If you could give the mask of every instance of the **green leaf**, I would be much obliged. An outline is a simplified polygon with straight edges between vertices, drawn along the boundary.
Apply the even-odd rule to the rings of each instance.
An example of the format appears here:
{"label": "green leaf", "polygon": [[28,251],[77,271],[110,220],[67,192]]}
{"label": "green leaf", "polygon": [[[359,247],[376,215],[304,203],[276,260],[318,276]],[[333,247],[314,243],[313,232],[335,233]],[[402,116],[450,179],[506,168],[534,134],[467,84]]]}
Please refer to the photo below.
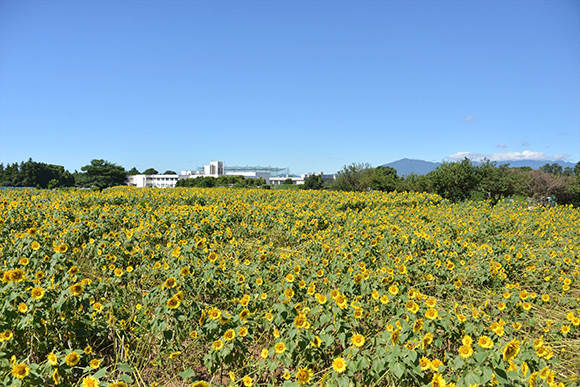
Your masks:
{"label": "green leaf", "polygon": [[453,368],[454,370],[458,370],[462,368],[463,368],[464,364],[464,360],[463,359],[461,356],[458,356],[454,359],[453,364]]}
{"label": "green leaf", "polygon": [[405,365],[402,363],[396,362],[396,364],[395,362],[391,368],[391,371],[396,377],[400,379],[404,373],[405,371]]}
{"label": "green leaf", "polygon": [[488,353],[484,351],[482,352],[475,352],[473,356],[476,361],[479,364],[481,364],[487,359]]}
{"label": "green leaf", "polygon": [[118,370],[125,373],[132,373],[133,371],[131,367],[128,364],[124,363],[119,363],[118,366]]}
{"label": "green leaf", "polygon": [[372,361],[373,369],[374,369],[381,372],[385,369],[386,361],[384,358],[379,358],[381,357],[377,358]]}
{"label": "green leaf", "polygon": [[189,368],[183,371],[178,374],[182,379],[187,380],[187,379],[192,377],[195,376],[195,372]]}
{"label": "green leaf", "polygon": [[119,377],[119,379],[129,384],[131,384],[135,381],[127,374],[120,374]]}
{"label": "green leaf", "polygon": [[339,387],[349,387],[350,380],[349,379],[347,376],[341,376],[337,381]]}
{"label": "green leaf", "polygon": [[482,367],[482,374],[483,372],[482,380],[482,384],[487,384],[491,379],[493,375],[493,371],[491,368],[487,367]]}
{"label": "green leaf", "polygon": [[107,367],[106,367],[99,369],[93,376],[94,378],[99,379],[105,376],[107,372]]}
{"label": "green leaf", "polygon": [[479,375],[473,371],[469,371],[465,374],[464,379],[465,381],[468,386],[471,385],[476,385],[480,384],[481,379]]}

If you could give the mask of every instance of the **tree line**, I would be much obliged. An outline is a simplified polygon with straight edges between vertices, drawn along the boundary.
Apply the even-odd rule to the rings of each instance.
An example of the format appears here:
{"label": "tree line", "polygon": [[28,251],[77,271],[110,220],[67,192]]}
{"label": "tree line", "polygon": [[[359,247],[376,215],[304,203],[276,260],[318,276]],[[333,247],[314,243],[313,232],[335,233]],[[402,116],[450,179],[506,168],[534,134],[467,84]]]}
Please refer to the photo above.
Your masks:
{"label": "tree line", "polygon": [[[545,203],[549,200],[561,204],[573,204],[580,207],[580,161],[572,168],[563,168],[555,163],[548,163],[536,170],[526,167],[513,168],[508,164],[500,165],[488,160],[476,165],[466,158],[456,162],[444,162],[433,171],[425,175],[412,174],[399,176],[394,168],[385,166],[373,167],[369,164],[355,163],[345,166],[338,172],[335,181],[325,182],[320,175],[309,175],[301,189],[324,189],[344,191],[381,191],[386,192],[399,191],[436,193],[453,202],[468,200],[489,200],[495,203],[504,198],[513,197],[525,197],[536,203]],[[90,164],[83,166],[80,171],[68,172],[63,166],[36,162],[30,159],[25,162],[4,165],[0,162],[0,186],[46,188],[50,189],[64,187],[84,187],[98,189],[127,184],[127,176],[141,174],[136,168],[126,171],[124,167],[99,159],[91,160]],[[238,187],[242,188],[257,187],[269,188],[263,179],[246,179],[242,176],[222,176],[218,177],[202,177],[178,180],[176,187]],[[154,168],[148,168],[142,174],[159,174]],[[284,184],[292,184],[292,179],[287,179]],[[168,170],[163,174],[176,174]]]}
{"label": "tree line", "polygon": [[447,199],[454,202],[469,200],[489,200],[495,203],[504,198],[520,196],[528,198],[535,203],[544,203],[548,201],[564,204],[580,205],[580,162],[573,168],[563,168],[556,163],[546,164],[536,171],[528,167],[513,168],[508,164],[500,165],[487,159],[476,165],[466,158],[456,162],[444,162],[433,171],[425,175],[411,174],[399,177],[395,168],[381,166],[374,168],[368,164],[354,163],[344,167],[338,173],[335,181],[325,188],[346,191],[367,191],[372,190],[389,192],[394,191],[426,192],[438,194]]}

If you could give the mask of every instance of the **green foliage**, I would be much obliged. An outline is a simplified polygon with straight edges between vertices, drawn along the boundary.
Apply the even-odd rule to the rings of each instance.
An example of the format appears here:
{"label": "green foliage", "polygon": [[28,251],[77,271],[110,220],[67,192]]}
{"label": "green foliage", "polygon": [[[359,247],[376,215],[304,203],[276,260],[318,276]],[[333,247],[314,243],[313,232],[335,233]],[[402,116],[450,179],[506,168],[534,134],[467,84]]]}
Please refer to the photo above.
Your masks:
{"label": "green foliage", "polygon": [[454,202],[462,201],[470,198],[472,193],[476,189],[478,182],[478,176],[477,169],[468,158],[466,158],[459,162],[445,162],[430,173],[435,193],[436,193]]}
{"label": "green foliage", "polygon": [[286,178],[282,184],[285,185],[290,185],[294,184],[292,179],[291,178],[287,178],[287,180]]}
{"label": "green foliage", "polygon": [[129,176],[133,175],[137,175],[141,174],[134,166],[128,173]]}
{"label": "green foliage", "polygon": [[153,168],[149,168],[144,171],[143,170],[143,174],[148,175],[157,175],[159,172],[155,169]]}
{"label": "green foliage", "polygon": [[371,168],[370,164],[353,163],[347,166],[345,165],[342,170],[337,173],[337,177],[332,186],[333,189],[344,191],[364,191],[369,188],[368,181],[363,177]]}
{"label": "green foliage", "polygon": [[202,176],[200,177],[177,180],[176,187],[197,187],[201,188],[224,187],[244,188],[264,186],[265,184],[265,180],[261,178],[255,179],[246,179],[242,176],[221,176],[217,177],[207,176]]}
{"label": "green foliage", "polygon": [[388,192],[396,191],[400,186],[400,180],[395,169],[391,167],[379,166],[375,168],[367,170],[364,176],[370,189],[375,190],[381,191]]}
{"label": "green foliage", "polygon": [[314,174],[307,177],[303,186],[303,189],[318,190],[322,189],[324,187],[324,183],[321,175],[314,175]]}
{"label": "green foliage", "polygon": [[100,159],[93,159],[90,164],[82,167],[81,170],[85,172],[77,175],[77,185],[85,187],[95,187],[98,189],[102,189],[115,186],[124,185],[127,183],[127,173],[124,168],[113,163]]}
{"label": "green foliage", "polygon": [[31,158],[26,162],[16,163],[4,165],[0,163],[0,186],[27,187],[47,188],[66,187],[74,186],[75,182],[73,175],[62,166],[35,162]]}
{"label": "green foliage", "polygon": [[164,175],[173,175],[178,174],[174,171],[170,170],[166,170],[163,174]]}

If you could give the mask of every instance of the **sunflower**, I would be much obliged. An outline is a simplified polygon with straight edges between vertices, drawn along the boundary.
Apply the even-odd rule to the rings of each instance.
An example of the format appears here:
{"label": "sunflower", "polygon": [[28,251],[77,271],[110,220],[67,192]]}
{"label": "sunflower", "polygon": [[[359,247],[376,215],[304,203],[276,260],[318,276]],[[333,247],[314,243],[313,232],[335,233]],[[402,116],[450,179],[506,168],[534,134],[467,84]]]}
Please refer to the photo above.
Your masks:
{"label": "sunflower", "polygon": [[178,297],[172,296],[167,302],[167,306],[171,309],[176,309],[180,306],[181,302],[181,301]]}
{"label": "sunflower", "polygon": [[19,363],[21,364],[14,364],[11,368],[11,372],[14,377],[18,379],[22,379],[28,376],[30,371],[30,369],[28,365],[24,363]]}
{"label": "sunflower", "polygon": [[413,332],[417,333],[421,331],[424,325],[424,320],[420,318],[416,320],[415,321],[413,324]]}
{"label": "sunflower", "polygon": [[311,378],[313,375],[313,371],[309,369],[301,368],[303,369],[298,369],[296,376],[297,381],[299,385],[303,385],[309,383]]}
{"label": "sunflower", "polygon": [[80,355],[76,352],[72,352],[68,354],[67,354],[65,358],[65,363],[69,366],[73,366],[77,364],[80,360]]}
{"label": "sunflower", "polygon": [[418,312],[419,308],[419,305],[414,301],[411,300],[407,301],[405,306],[406,308],[409,312],[414,314]]}
{"label": "sunflower", "polygon": [[265,348],[261,351],[261,355],[260,356],[264,359],[265,359],[269,356],[269,352],[267,348],[266,350]]}
{"label": "sunflower", "polygon": [[44,289],[40,287],[36,287],[31,290],[31,297],[34,299],[39,300],[43,298],[45,293]]}
{"label": "sunflower", "polygon": [[429,359],[427,357],[423,356],[419,361],[419,365],[420,365],[422,371],[424,371],[430,369],[431,365],[431,363]]}
{"label": "sunflower", "polygon": [[434,387],[445,387],[446,385],[446,384],[445,380],[441,374],[437,373],[436,372],[433,376],[431,386]]}
{"label": "sunflower", "polygon": [[240,312],[239,317],[240,319],[245,321],[250,315],[250,311],[246,308]]}
{"label": "sunflower", "polygon": [[391,339],[393,343],[393,345],[397,345],[399,341],[401,335],[401,331],[398,329],[396,330],[394,330],[391,335]]}
{"label": "sunflower", "polygon": [[278,354],[282,354],[286,349],[285,343],[281,342],[280,342],[276,344],[274,348],[276,353]]}
{"label": "sunflower", "polygon": [[503,357],[504,361],[508,362],[511,360],[519,353],[520,349],[520,343],[519,341],[514,339],[509,343],[506,346],[503,350]]}
{"label": "sunflower", "polygon": [[356,347],[361,347],[364,345],[365,341],[365,339],[363,335],[359,334],[354,334],[351,340],[353,345]]}
{"label": "sunflower", "polygon": [[459,355],[464,358],[468,358],[472,356],[473,354],[473,350],[471,346],[469,345],[462,345],[459,349]]}
{"label": "sunflower", "polygon": [[17,269],[11,270],[6,273],[8,273],[9,281],[14,282],[22,282],[25,278],[25,274],[23,270],[18,268]]}
{"label": "sunflower", "polygon": [[204,381],[197,381],[192,384],[191,387],[208,387],[209,385],[209,383]]}
{"label": "sunflower", "polygon": [[432,308],[429,308],[425,313],[425,317],[431,320],[435,320],[437,317],[438,313],[436,309]]}
{"label": "sunflower", "polygon": [[82,387],[98,387],[99,385],[99,381],[93,377],[92,376],[88,376],[88,377],[83,378],[82,385]]}
{"label": "sunflower", "polygon": [[18,310],[19,312],[24,314],[28,312],[28,306],[24,303],[20,302],[18,306]]}
{"label": "sunflower", "polygon": [[236,338],[236,334],[234,329],[229,329],[225,332],[224,337],[224,338],[226,341],[230,341]]}
{"label": "sunflower", "polygon": [[75,284],[74,284],[69,287],[69,291],[70,291],[72,295],[76,296],[80,295],[83,291],[84,289],[81,283],[77,283]]}
{"label": "sunflower", "polygon": [[215,308],[211,308],[208,313],[208,317],[213,320],[215,320],[219,319],[221,315],[221,311]]}
{"label": "sunflower", "polygon": [[318,348],[321,346],[322,342],[322,341],[319,336],[315,336],[314,339],[311,340],[310,343],[313,347]]}
{"label": "sunflower", "polygon": [[40,244],[36,241],[33,241],[31,245],[32,250],[36,251],[40,248]]}
{"label": "sunflower", "polygon": [[175,277],[169,277],[162,286],[162,288],[166,289],[170,289],[174,288],[177,284],[177,281]]}
{"label": "sunflower", "polygon": [[99,368],[100,364],[101,364],[101,360],[97,359],[92,359],[89,364],[91,368],[95,369]]}
{"label": "sunflower", "polygon": [[253,382],[252,378],[248,376],[244,376],[242,379],[242,381],[245,387],[251,387],[253,386]]}
{"label": "sunflower", "polygon": [[334,370],[338,373],[343,373],[346,369],[346,362],[344,358],[340,357],[333,359],[333,363],[332,366]]}
{"label": "sunflower", "polygon": [[491,339],[490,337],[483,335],[485,336],[481,336],[478,340],[478,345],[483,348],[487,349],[491,349],[493,347],[494,343]]}
{"label": "sunflower", "polygon": [[217,351],[223,348],[224,344],[222,340],[218,339],[219,340],[214,341],[212,345],[213,349]]}

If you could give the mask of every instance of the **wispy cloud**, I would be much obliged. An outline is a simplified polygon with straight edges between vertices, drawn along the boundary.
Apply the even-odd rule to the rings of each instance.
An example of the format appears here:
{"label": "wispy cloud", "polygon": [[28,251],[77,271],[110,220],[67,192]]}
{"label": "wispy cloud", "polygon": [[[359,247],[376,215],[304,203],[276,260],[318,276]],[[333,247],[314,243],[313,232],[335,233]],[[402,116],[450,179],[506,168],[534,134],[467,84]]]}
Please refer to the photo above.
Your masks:
{"label": "wispy cloud", "polygon": [[473,161],[482,161],[483,159],[487,159],[491,161],[499,161],[497,162],[506,161],[528,160],[547,161],[566,161],[570,157],[566,154],[555,154],[551,156],[547,155],[543,152],[539,152],[526,150],[521,152],[512,152],[506,151],[488,154],[469,152],[460,152],[447,156],[448,159],[455,160],[460,160],[467,158]]}
{"label": "wispy cloud", "polygon": [[496,147],[499,148],[507,148],[507,145],[504,143],[500,143],[502,144],[497,144]]}
{"label": "wispy cloud", "polygon": [[526,146],[530,146],[530,143],[527,141],[521,141],[520,144],[522,147]]}
{"label": "wispy cloud", "polygon": [[463,119],[465,120],[463,121],[468,122],[473,122],[478,120],[478,119],[471,116],[469,116]]}

